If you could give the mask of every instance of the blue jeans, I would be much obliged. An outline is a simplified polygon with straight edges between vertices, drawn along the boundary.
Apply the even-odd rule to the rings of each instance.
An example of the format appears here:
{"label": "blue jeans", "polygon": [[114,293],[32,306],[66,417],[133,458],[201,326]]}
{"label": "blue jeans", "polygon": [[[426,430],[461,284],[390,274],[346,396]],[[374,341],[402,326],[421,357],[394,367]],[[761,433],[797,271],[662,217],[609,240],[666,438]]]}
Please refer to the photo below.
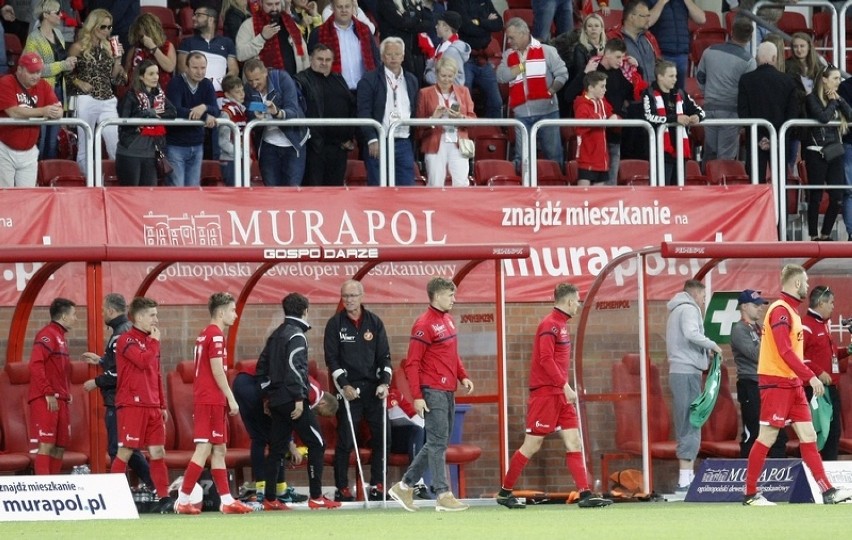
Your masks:
{"label": "blue jeans", "polygon": [[845,178],[845,190],[843,194],[841,205],[841,211],[844,224],[850,240],[852,240],[852,145],[848,144],[844,144],[845,150],[844,162]]}
{"label": "blue jeans", "polygon": [[[560,167],[564,167],[563,149],[559,127],[555,126],[551,126],[543,129],[539,129],[537,135],[537,145],[543,149],[546,159],[555,161],[559,163]],[[528,133],[537,121],[548,119],[559,119],[559,112],[555,111],[544,115],[537,115],[515,118],[527,127]],[[520,147],[522,139],[520,128],[515,128],[516,141],[515,146],[515,154],[514,159],[517,167],[520,163],[521,159]],[[536,159],[536,156],[530,156],[530,159]]]}
{"label": "blue jeans", "polygon": [[472,90],[475,84],[482,94],[485,101],[485,117],[490,118],[502,118],[502,98],[499,89],[494,68],[489,62],[479,65],[476,59],[466,61],[464,66],[465,74],[465,86]]}
{"label": "blue jeans", "polygon": [[235,187],[236,177],[235,163],[233,160],[221,161],[220,165],[223,177],[225,181],[226,186]]}
{"label": "blue jeans", "polygon": [[555,21],[556,25],[556,36],[569,31],[573,28],[573,2],[570,0],[532,0],[531,5],[534,14],[533,27],[531,30],[532,36],[542,41],[547,41],[550,37],[551,24]]}
{"label": "blue jeans", "polygon": [[664,59],[672,62],[676,65],[677,73],[677,88],[684,91],[685,85],[685,79],[688,73],[688,54],[663,54]]}
{"label": "blue jeans", "polygon": [[300,186],[304,175],[306,160],[306,148],[297,151],[293,146],[283,147],[276,146],[262,141],[259,153],[259,160],[261,175],[266,186]]}
{"label": "blue jeans", "polygon": [[174,171],[168,175],[168,185],[175,186],[200,186],[200,181],[201,168],[203,157],[203,145],[193,146],[189,147],[183,146],[167,145],[165,151],[166,156]]}
{"label": "blue jeans", "polygon": [[[389,184],[392,178],[395,186],[413,186],[414,182],[414,157],[411,138],[394,139],[395,165],[395,171],[388,171],[389,179]],[[379,158],[371,158],[366,147],[364,153],[368,179],[368,185],[373,186],[380,186],[379,165]]]}
{"label": "blue jeans", "polygon": [[423,475],[428,468],[432,475],[432,486],[435,494],[439,495],[450,490],[446,475],[446,453],[453,428],[455,412],[454,392],[435,390],[423,388],[423,397],[429,410],[425,417],[426,443],[417,454],[401,480],[407,485],[412,487]]}

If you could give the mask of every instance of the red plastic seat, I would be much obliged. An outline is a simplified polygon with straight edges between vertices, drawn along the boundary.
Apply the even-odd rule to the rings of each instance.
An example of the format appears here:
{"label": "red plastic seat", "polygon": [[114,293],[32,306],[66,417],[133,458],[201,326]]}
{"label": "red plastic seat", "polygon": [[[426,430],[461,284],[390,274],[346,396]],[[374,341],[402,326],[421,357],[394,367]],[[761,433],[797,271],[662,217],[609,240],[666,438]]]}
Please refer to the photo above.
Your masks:
{"label": "red plastic seat", "polygon": [[167,430],[167,437],[165,463],[169,469],[184,469],[195,451],[195,444],[193,438],[193,409],[194,405],[193,386],[195,375],[194,361],[182,361],[177,365],[175,370],[166,374],[166,400],[168,404],[169,420],[166,424]]}
{"label": "red plastic seat", "polygon": [[578,180],[579,169],[577,160],[571,160],[566,162],[565,171],[565,175],[566,181],[568,185],[576,185]]}
{"label": "red plastic seat", "polygon": [[705,20],[704,24],[700,25],[696,23],[690,18],[688,20],[688,27],[691,34],[700,29],[709,29],[720,28],[724,30],[718,13],[714,11],[710,11],[704,10]]}
{"label": "red plastic seat", "polygon": [[810,28],[804,15],[800,12],[788,11],[785,10],[777,24],[779,29],[791,35],[797,32],[803,32],[814,36],[815,34],[814,30]]}
{"label": "red plastic seat", "polygon": [[102,173],[102,186],[117,186],[120,184],[117,176],[115,160],[103,159],[101,167]]}
{"label": "red plastic seat", "polygon": [[537,159],[537,184],[540,186],[564,186],[568,183],[557,162],[552,160]]}
{"label": "red plastic seat", "polygon": [[617,182],[618,185],[650,185],[650,165],[648,161],[644,160],[628,159],[620,160]]}
{"label": "red plastic seat", "polygon": [[200,178],[200,185],[208,187],[215,186],[225,186],[225,180],[223,176],[220,162],[217,160],[203,160],[202,162]]}
{"label": "red plastic seat", "polygon": [[506,160],[490,159],[477,159],[474,164],[474,178],[476,185],[502,185],[505,183],[510,183],[517,185],[521,185],[521,177],[516,174],[514,163]]}
{"label": "red plastic seat", "polygon": [[[174,11],[167,7],[146,5],[141,7],[140,13],[149,13],[155,16],[160,22],[165,34],[166,38],[170,41],[177,47],[179,44],[182,34],[182,28],[177,23]],[[191,34],[192,30],[188,33]]]}
{"label": "red plastic seat", "polygon": [[366,186],[368,181],[366,166],[362,160],[358,160],[348,159],[347,164],[344,181],[344,185],[349,186]]}
{"label": "red plastic seat", "polygon": [[726,160],[718,159],[705,162],[705,172],[711,183],[715,185],[746,185],[751,183],[751,179],[746,171],[744,163],[738,160]]}
{"label": "red plastic seat", "polygon": [[5,43],[7,58],[7,63],[13,70],[15,65],[17,67],[18,60],[22,54],[23,48],[19,37],[15,34],[6,32],[5,35]]}
{"label": "red plastic seat", "polygon": [[60,159],[47,159],[38,161],[37,174],[37,186],[86,186],[86,178],[81,173],[76,161]]}
{"label": "red plastic seat", "polygon": [[709,185],[709,180],[701,171],[699,163],[694,160],[688,160],[685,162],[684,181],[684,185],[699,185],[704,186]]}
{"label": "red plastic seat", "polygon": [[0,431],[2,431],[2,445],[0,449],[0,471],[9,472],[24,472],[32,469],[28,428],[28,412],[27,399],[29,383],[29,363],[17,362],[7,363],[0,373]]}

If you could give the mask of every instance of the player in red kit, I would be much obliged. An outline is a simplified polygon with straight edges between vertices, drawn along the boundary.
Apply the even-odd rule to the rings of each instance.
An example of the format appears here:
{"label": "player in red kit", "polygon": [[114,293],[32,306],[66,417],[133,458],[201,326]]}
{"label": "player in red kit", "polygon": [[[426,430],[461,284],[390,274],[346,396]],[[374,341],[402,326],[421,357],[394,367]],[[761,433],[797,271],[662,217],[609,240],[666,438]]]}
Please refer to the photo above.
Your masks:
{"label": "player in red kit", "polygon": [[174,502],[168,495],[168,471],[164,460],[167,411],[162,382],[160,359],[160,331],[158,327],[157,301],[143,297],[136,297],[130,304],[129,317],[133,323],[132,328],[120,336],[116,344],[117,384],[115,400],[118,424],[118,452],[111,468],[110,473],[125,474],[128,461],[135,450],[147,445],[150,458],[150,473],[159,498],[155,511],[162,513],[173,512]]}
{"label": "player in red kit", "polygon": [[200,476],[209,456],[211,463],[211,474],[217,491],[221,499],[220,512],[227,514],[244,514],[253,512],[251,508],[239,501],[235,500],[230,491],[225,462],[226,446],[228,439],[228,415],[234,416],[239,414],[239,407],[226,379],[227,355],[223,331],[234,323],[237,317],[234,296],[221,292],[212,295],[208,302],[208,309],[211,316],[211,322],[197,338],[194,351],[195,377],[193,388],[194,408],[193,412],[195,452],[185,471],[182,485],[175,506],[175,512],[181,514],[199,514],[200,510],[190,503],[190,495]]}
{"label": "player in red kit", "polygon": [[59,474],[65,447],[70,443],[69,391],[71,368],[66,341],[64,336],[73,326],[76,321],[76,306],[74,302],[63,298],[56,298],[51,304],[49,310],[51,322],[36,334],[30,360],[30,379],[28,399],[30,412],[30,439],[38,442],[34,470],[36,475]]}
{"label": "player in red kit", "polygon": [[566,464],[580,493],[578,506],[582,508],[601,507],[611,504],[611,500],[594,495],[590,490],[581,447],[578,416],[575,406],[577,395],[570,385],[569,380],[571,345],[568,322],[577,312],[581,305],[577,288],[573,284],[563,283],[556,286],[554,292],[555,304],[551,313],[539,324],[533,346],[529,384],[530,389],[524,442],[511,458],[510,465],[497,498],[497,503],[511,509],[524,509],[526,504],[513,496],[512,490],[516,481],[531,458],[539,451],[546,436],[557,431],[566,447]]}

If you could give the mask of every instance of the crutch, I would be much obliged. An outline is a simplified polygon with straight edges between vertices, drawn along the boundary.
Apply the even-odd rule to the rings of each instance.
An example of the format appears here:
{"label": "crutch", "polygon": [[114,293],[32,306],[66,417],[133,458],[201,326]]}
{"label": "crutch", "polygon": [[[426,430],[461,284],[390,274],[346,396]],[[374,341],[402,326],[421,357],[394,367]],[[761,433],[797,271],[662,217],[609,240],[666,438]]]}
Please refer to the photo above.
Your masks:
{"label": "crutch", "polygon": [[382,478],[383,476],[382,483],[383,488],[382,493],[382,504],[383,508],[387,508],[387,484],[388,450],[388,425],[387,402],[388,396],[386,395],[382,400],[382,417],[383,421],[382,436],[383,444],[382,448],[384,457],[383,461]]}
{"label": "crutch", "polygon": [[[336,379],[334,379],[334,383],[343,402],[350,428],[350,432],[354,449],[356,462],[359,476],[361,480],[362,488],[364,495],[364,503],[365,507],[368,507],[369,499],[369,494],[366,481],[364,475],[359,451],[349,402],[344,395],[342,389]],[[360,395],[360,390],[356,389],[359,395]]]}

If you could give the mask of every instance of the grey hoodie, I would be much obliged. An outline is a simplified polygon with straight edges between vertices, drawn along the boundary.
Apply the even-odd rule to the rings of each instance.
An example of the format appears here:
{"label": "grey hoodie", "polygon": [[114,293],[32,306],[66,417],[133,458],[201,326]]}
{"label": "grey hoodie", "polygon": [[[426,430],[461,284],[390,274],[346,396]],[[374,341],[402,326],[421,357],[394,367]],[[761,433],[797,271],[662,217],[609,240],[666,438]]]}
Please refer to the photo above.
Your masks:
{"label": "grey hoodie", "polygon": [[668,302],[667,307],[669,312],[666,331],[666,346],[669,363],[669,373],[690,374],[697,374],[707,369],[709,365],[709,358],[707,352],[714,347],[715,343],[704,335],[703,319],[700,308],[688,292],[683,291],[678,293]]}
{"label": "grey hoodie", "polygon": [[[455,40],[442,54],[452,59],[456,62],[458,69],[454,82],[459,85],[464,85],[465,81],[465,75],[464,66],[470,56],[471,50],[470,45],[465,42],[460,40]],[[434,58],[427,60],[424,76],[424,79],[430,84],[436,84],[437,78],[435,67],[437,61]]]}

